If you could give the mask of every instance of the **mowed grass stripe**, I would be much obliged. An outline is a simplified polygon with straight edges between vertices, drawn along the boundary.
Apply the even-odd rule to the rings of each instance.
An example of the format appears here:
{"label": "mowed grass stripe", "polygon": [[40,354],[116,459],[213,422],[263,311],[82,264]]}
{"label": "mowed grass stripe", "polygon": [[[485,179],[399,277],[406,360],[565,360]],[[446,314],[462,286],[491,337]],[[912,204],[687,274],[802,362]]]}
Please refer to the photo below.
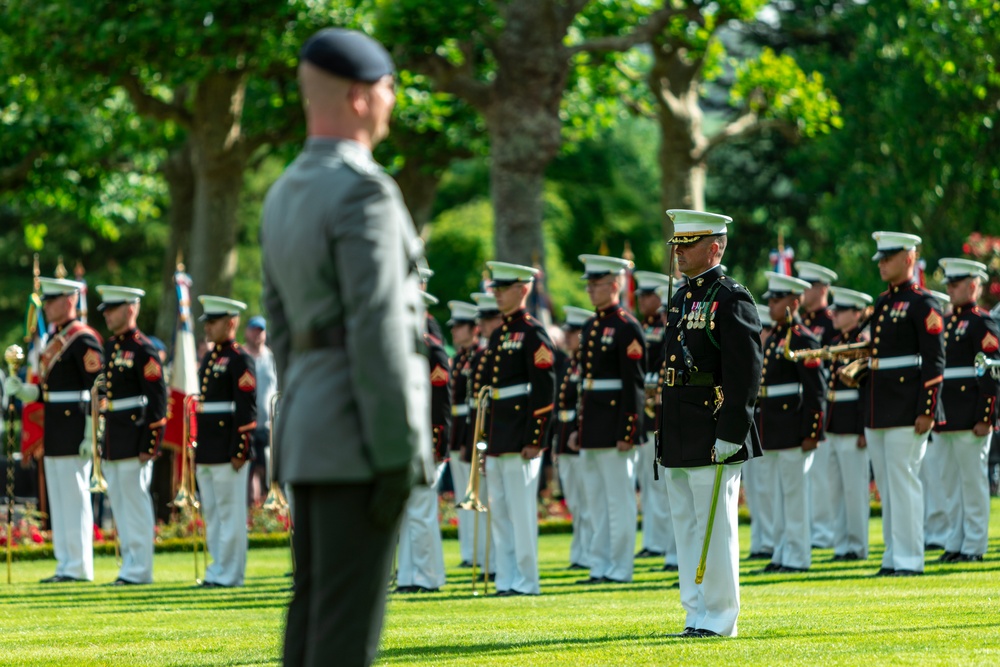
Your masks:
{"label": "mowed grass stripe", "polygon": [[[540,537],[542,597],[472,598],[470,571],[449,567],[448,584],[440,593],[391,597],[379,665],[533,665],[581,667],[587,665],[721,665],[734,667],[788,665],[998,665],[1000,656],[1000,501],[993,499],[990,551],[983,563],[936,564],[940,552],[927,553],[927,576],[915,578],[875,578],[882,551],[880,521],[871,521],[872,554],[868,561],[830,563],[831,550],[814,550],[812,570],[806,575],[761,574],[765,561],[741,562],[742,606],[739,637],[732,640],[693,640],[669,638],[683,626],[676,573],[662,572],[659,559],[637,560],[635,582],[620,586],[581,586],[574,583],[587,572],[566,570],[570,535]],[[281,640],[288,597],[290,560],[286,549],[257,549],[250,551],[247,586],[240,589],[194,589],[191,553],[157,554],[154,586],[116,588],[99,585],[115,578],[117,570],[112,557],[95,558],[96,584],[41,585],[34,582],[54,572],[54,561],[14,563],[15,585],[0,585],[0,665],[280,665]],[[453,566],[459,562],[457,541],[445,541],[445,562]],[[749,528],[741,527],[741,545],[749,545]]]}

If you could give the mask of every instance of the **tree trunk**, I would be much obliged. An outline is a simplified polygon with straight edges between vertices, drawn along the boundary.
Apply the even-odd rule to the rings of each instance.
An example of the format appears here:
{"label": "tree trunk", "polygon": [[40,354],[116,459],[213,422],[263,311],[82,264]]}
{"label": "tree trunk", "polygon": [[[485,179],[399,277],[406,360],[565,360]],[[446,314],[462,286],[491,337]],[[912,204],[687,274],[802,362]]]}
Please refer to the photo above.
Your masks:
{"label": "tree trunk", "polygon": [[497,46],[498,71],[494,83],[491,103],[485,113],[491,141],[491,196],[495,218],[495,254],[497,259],[531,266],[536,260],[544,267],[545,258],[542,225],[544,176],[546,168],[561,147],[561,124],[559,107],[566,83],[570,58],[562,46],[571,16],[569,12],[559,12],[556,3],[533,0],[518,0],[507,5],[504,13],[505,27]]}
{"label": "tree trunk", "polygon": [[395,179],[401,191],[403,198],[418,231],[422,230],[431,217],[441,176],[441,169],[428,167],[416,156],[408,154],[403,168],[396,174]]}
{"label": "tree trunk", "polygon": [[[658,159],[661,170],[661,203],[664,210],[675,209],[705,210],[704,194],[706,177],[706,166],[703,160],[695,160],[694,155],[707,143],[702,126],[703,116],[699,103],[698,93],[700,62],[687,60],[682,50],[668,43],[654,45],[654,63],[647,80],[657,104],[657,115],[661,133],[661,142],[658,153]],[[663,220],[663,232],[666,241],[673,233],[673,224],[665,214]],[[664,270],[668,270],[669,254],[664,259]]]}
{"label": "tree trunk", "polygon": [[177,301],[173,277],[179,257],[185,260],[190,257],[190,240],[194,209],[194,199],[195,185],[191,156],[190,141],[186,141],[184,145],[170,154],[163,166],[163,174],[168,186],[170,201],[170,236],[165,252],[161,274],[161,285],[162,289],[156,323],[155,334],[169,345],[172,338],[177,316]]}
{"label": "tree trunk", "polygon": [[[245,93],[245,78],[241,73],[214,73],[199,83],[194,104],[196,121],[191,130],[192,160],[195,184],[194,213],[191,237],[190,272],[193,282],[192,289],[195,295],[213,294],[227,297],[230,293],[237,264],[236,244],[238,223],[237,214],[238,203],[243,186],[243,173],[246,166],[240,123]],[[200,312],[200,307],[193,303],[195,313]]]}

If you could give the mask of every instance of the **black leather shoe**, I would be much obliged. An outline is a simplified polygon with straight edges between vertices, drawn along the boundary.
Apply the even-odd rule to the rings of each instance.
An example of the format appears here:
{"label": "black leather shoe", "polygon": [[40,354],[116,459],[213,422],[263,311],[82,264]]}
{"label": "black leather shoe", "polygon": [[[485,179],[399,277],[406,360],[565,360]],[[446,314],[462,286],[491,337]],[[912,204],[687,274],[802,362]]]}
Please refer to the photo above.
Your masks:
{"label": "black leather shoe", "polygon": [[578,563],[571,563],[565,570],[589,570],[589,567]]}
{"label": "black leather shoe", "polygon": [[110,586],[128,586],[141,585],[137,582],[130,581],[122,578],[117,578],[116,580],[107,584]]}
{"label": "black leather shoe", "polygon": [[799,568],[787,566],[783,566],[777,571],[780,573],[804,573],[808,572],[808,568]]}
{"label": "black leather shoe", "polygon": [[217,588],[222,587],[222,585],[214,582],[208,581],[201,581],[195,586],[202,588]]}
{"label": "black leather shoe", "polygon": [[721,635],[713,631],[705,629],[696,629],[692,635],[692,636],[702,638],[721,637]]}
{"label": "black leather shoe", "polygon": [[574,583],[581,585],[586,585],[601,584],[606,582],[606,579],[602,577],[588,577],[590,578],[578,580]]}
{"label": "black leather shoe", "polygon": [[896,571],[892,568],[881,567],[875,575],[876,576],[893,576]]}
{"label": "black leather shoe", "polygon": [[777,572],[781,570],[782,566],[778,563],[770,562],[763,568],[762,572],[766,573]]}
{"label": "black leather shoe", "polygon": [[487,580],[491,582],[495,581],[495,577],[496,577],[495,573],[491,573],[487,575],[482,573],[481,575],[477,574],[477,580],[480,581],[487,581]]}
{"label": "black leather shoe", "polygon": [[675,572],[679,570],[678,565],[672,564],[666,564],[662,566],[661,571]]}
{"label": "black leather shoe", "polygon": [[949,563],[957,561],[961,556],[960,552],[955,552],[945,551],[936,561],[944,563]]}
{"label": "black leather shoe", "polygon": [[773,557],[773,553],[765,552],[753,552],[748,555],[747,560],[769,560]]}
{"label": "black leather shoe", "polygon": [[87,581],[82,579],[78,579],[73,577],[61,575],[53,575],[53,576],[40,580],[39,584],[40,583],[59,583],[82,582]]}
{"label": "black leather shoe", "polygon": [[923,572],[912,570],[900,569],[896,569],[891,576],[898,577],[920,576],[923,575]]}
{"label": "black leather shoe", "polygon": [[682,632],[678,633],[674,633],[666,635],[668,637],[691,637],[696,636],[697,630],[690,626],[686,626]]}
{"label": "black leather shoe", "polygon": [[847,552],[847,553],[836,555],[832,557],[831,562],[846,561],[857,561],[861,559],[857,553],[853,552]]}
{"label": "black leather shoe", "polygon": [[471,568],[473,565],[470,561],[464,560],[458,565],[458,567],[463,568]]}
{"label": "black leather shoe", "polygon": [[647,548],[643,548],[642,550],[635,554],[635,558],[644,558],[663,557],[664,553],[650,550]]}
{"label": "black leather shoe", "polygon": [[957,562],[981,562],[983,559],[983,555],[978,555],[961,554],[954,560]]}
{"label": "black leather shoe", "polygon": [[515,595],[515,593],[508,589],[509,590],[499,590],[494,592],[491,596],[496,597],[505,597]]}
{"label": "black leather shoe", "polygon": [[395,593],[406,594],[425,593],[434,592],[438,590],[416,585],[412,585],[410,586],[398,586],[393,592]]}
{"label": "black leather shoe", "polygon": [[930,543],[925,546],[925,551],[929,551],[944,550],[944,546],[937,543]]}

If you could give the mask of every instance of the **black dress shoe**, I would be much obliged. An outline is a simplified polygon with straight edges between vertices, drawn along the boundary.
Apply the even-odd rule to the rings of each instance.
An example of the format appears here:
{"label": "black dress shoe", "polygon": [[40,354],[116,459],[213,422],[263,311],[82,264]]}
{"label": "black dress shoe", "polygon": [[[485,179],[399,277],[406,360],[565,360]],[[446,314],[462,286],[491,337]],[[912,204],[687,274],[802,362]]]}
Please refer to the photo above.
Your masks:
{"label": "black dress shoe", "polygon": [[981,562],[983,559],[983,555],[958,554],[960,555],[954,560],[957,562]]}
{"label": "black dress shoe", "polygon": [[632,582],[627,581],[614,579],[612,578],[605,577],[601,579],[601,583],[612,584],[628,584]]}
{"label": "black dress shoe", "polygon": [[896,569],[891,576],[898,577],[920,576],[923,575],[923,572],[912,570],[900,569]]}
{"label": "black dress shoe", "polygon": [[59,583],[82,582],[86,581],[86,580],[68,576],[62,575],[53,575],[53,576],[40,580],[39,584],[40,583]]}
{"label": "black dress shoe", "polygon": [[140,585],[139,582],[135,582],[124,579],[119,577],[114,581],[106,585],[113,586],[129,586]]}
{"label": "black dress shoe", "polygon": [[945,547],[937,543],[930,543],[925,546],[925,551],[929,551],[944,550]]}
{"label": "black dress shoe", "polygon": [[678,571],[679,569],[678,565],[672,564],[666,564],[662,566],[661,571],[667,571],[669,572]]}
{"label": "black dress shoe", "polygon": [[778,563],[770,562],[763,568],[762,572],[766,573],[777,572],[781,570],[782,566]]}
{"label": "black dress shoe", "polygon": [[949,563],[957,561],[961,556],[960,552],[955,552],[945,551],[936,561],[944,563]]}
{"label": "black dress shoe", "polygon": [[773,553],[765,552],[753,552],[748,555],[747,560],[769,560],[773,557]]}
{"label": "black dress shoe", "polygon": [[589,566],[587,566],[577,563],[571,563],[565,570],[589,570]]}
{"label": "black dress shoe", "polygon": [[223,587],[222,585],[214,582],[208,581],[202,581],[195,585],[201,588],[218,588]]}
{"label": "black dress shoe", "polygon": [[470,568],[473,566],[472,562],[471,562],[467,560],[463,560],[458,566],[458,567],[463,568]]}
{"label": "black dress shoe", "polygon": [[491,582],[495,581],[496,576],[494,572],[489,574],[485,574],[477,575],[477,580],[480,581],[487,581],[487,580]]}
{"label": "black dress shoe", "polygon": [[435,592],[438,590],[416,585],[412,585],[410,586],[399,586],[393,591],[396,593],[405,594],[426,593]]}
{"label": "black dress shoe", "polygon": [[588,577],[590,578],[578,580],[574,583],[581,585],[586,585],[601,584],[607,581],[604,577]]}
{"label": "black dress shoe", "polygon": [[665,553],[651,550],[647,548],[643,548],[642,550],[635,554],[635,558],[644,558],[663,557]]}
{"label": "black dress shoe", "polygon": [[874,576],[890,576],[894,575],[895,571],[893,568],[881,567]]}
{"label": "black dress shoe", "polygon": [[857,561],[861,559],[859,555],[855,552],[847,552],[847,553],[835,555],[832,557],[831,562],[846,561]]}
{"label": "black dress shoe", "polygon": [[696,636],[697,630],[690,626],[686,626],[682,632],[678,633],[674,633],[666,635],[668,637],[689,637]]}
{"label": "black dress shoe", "polygon": [[505,597],[510,596],[515,594],[511,590],[507,589],[508,590],[498,590],[491,594],[494,597]]}
{"label": "black dress shoe", "polygon": [[692,635],[692,636],[701,638],[720,637],[722,636],[720,634],[710,630],[704,629],[696,629]]}
{"label": "black dress shoe", "polygon": [[777,571],[780,573],[804,573],[808,572],[808,568],[799,568],[787,566],[783,566]]}

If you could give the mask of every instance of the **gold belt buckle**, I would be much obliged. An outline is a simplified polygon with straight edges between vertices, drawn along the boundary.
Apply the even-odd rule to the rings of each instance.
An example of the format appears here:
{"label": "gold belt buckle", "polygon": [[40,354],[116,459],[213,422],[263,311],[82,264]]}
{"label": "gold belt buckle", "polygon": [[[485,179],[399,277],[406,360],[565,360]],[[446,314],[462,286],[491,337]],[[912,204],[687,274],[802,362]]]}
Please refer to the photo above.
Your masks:
{"label": "gold belt buckle", "polygon": [[665,385],[669,387],[675,386],[676,378],[676,369],[671,367],[666,369],[665,374]]}

